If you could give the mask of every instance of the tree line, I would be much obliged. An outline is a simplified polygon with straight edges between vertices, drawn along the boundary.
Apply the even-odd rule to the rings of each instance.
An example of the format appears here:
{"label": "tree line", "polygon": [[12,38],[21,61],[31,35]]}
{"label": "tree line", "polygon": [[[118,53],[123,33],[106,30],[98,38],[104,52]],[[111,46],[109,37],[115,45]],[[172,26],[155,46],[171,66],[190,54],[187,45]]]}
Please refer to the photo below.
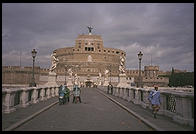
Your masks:
{"label": "tree line", "polygon": [[193,86],[194,88],[194,72],[182,72],[176,73],[174,72],[174,68],[172,68],[172,70],[171,75],[163,75],[160,77],[168,77],[169,79],[169,86],[172,87],[178,87]]}

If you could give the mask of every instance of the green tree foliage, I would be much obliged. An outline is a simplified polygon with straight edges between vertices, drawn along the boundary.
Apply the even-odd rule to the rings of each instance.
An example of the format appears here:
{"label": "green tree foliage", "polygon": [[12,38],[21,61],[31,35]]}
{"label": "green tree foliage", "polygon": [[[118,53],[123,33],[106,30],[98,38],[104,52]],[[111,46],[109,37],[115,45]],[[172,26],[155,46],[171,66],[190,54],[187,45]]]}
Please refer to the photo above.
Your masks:
{"label": "green tree foliage", "polygon": [[169,77],[169,86],[178,87],[178,86],[181,87],[185,86],[190,85],[194,87],[194,72],[186,72],[176,73],[174,72],[174,68],[172,68],[172,70],[171,75],[160,76],[163,77]]}

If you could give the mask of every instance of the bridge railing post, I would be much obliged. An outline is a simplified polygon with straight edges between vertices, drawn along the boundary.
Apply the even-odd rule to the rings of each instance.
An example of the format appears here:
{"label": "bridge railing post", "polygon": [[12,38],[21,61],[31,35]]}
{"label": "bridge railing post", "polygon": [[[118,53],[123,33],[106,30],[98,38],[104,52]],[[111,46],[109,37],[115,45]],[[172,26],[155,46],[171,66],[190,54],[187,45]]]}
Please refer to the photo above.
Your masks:
{"label": "bridge railing post", "polygon": [[162,91],[161,94],[161,108],[159,112],[158,113],[172,118],[173,120],[174,121],[184,125],[187,125],[194,126],[194,94],[185,93],[181,92],[174,92]]}
{"label": "bridge railing post", "polygon": [[128,94],[127,101],[130,102],[131,100],[131,88],[128,88]]}
{"label": "bridge railing post", "polygon": [[125,101],[127,96],[126,92],[126,88],[123,88],[123,95],[122,97]]}
{"label": "bridge railing post", "polygon": [[32,101],[34,104],[38,102],[38,88],[35,88],[34,86],[32,97]]}
{"label": "bridge railing post", "polygon": [[52,87],[51,90],[51,97],[55,97],[54,91],[55,89],[55,87]]}
{"label": "bridge railing post", "polygon": [[16,110],[15,106],[14,108],[13,97],[13,92],[11,92],[11,89],[5,89],[1,92],[3,92],[3,94],[5,94],[4,100],[5,98],[4,102],[4,106],[3,111],[5,113],[10,113]]}
{"label": "bridge railing post", "polygon": [[118,87],[113,87],[113,95],[116,96],[117,88]]}
{"label": "bridge railing post", "polygon": [[194,97],[186,95],[175,94],[176,102],[175,112],[176,112],[175,116],[173,116],[173,120],[182,123],[180,122],[184,122],[181,124],[189,125],[193,126],[194,122],[194,118],[193,109],[192,101],[194,98]]}
{"label": "bridge railing post", "polygon": [[28,90],[26,88],[22,88],[21,99],[21,107],[27,107],[29,105],[28,98]]}
{"label": "bridge railing post", "polygon": [[123,94],[123,89],[124,88],[120,87],[120,92],[119,97],[122,98]]}
{"label": "bridge railing post", "polygon": [[47,99],[51,98],[50,94],[51,92],[51,88],[53,87],[47,87],[46,94],[46,99]]}
{"label": "bridge railing post", "polygon": [[45,92],[45,88],[44,87],[41,89],[40,96],[40,100],[43,101],[44,101]]}
{"label": "bridge railing post", "polygon": [[139,91],[138,90],[140,89],[136,88],[135,87],[134,93],[135,91],[134,96],[133,104],[134,103],[135,104],[139,104],[139,98],[140,100],[139,95]]}
{"label": "bridge railing post", "polygon": [[144,88],[140,90],[140,96],[141,104],[143,108],[149,108],[150,103],[149,102],[148,98],[149,94],[148,89],[144,89]]}
{"label": "bridge railing post", "polygon": [[59,87],[54,87],[55,91],[55,96],[58,96],[59,94],[58,95]]}

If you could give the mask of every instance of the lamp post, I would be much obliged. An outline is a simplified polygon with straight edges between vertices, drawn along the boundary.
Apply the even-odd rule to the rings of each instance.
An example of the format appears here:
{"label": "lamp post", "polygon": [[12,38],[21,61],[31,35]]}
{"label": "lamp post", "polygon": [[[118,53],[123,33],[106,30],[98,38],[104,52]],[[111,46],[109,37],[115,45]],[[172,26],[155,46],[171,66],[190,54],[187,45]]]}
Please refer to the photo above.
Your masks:
{"label": "lamp post", "polygon": [[141,78],[141,62],[143,54],[142,55],[141,50],[138,54],[139,64],[139,78],[138,87],[142,87]]}
{"label": "lamp post", "polygon": [[33,62],[33,66],[32,77],[32,82],[30,83],[30,87],[36,87],[36,85],[34,75],[34,64],[37,51],[34,49],[32,51]]}
{"label": "lamp post", "polygon": [[67,85],[66,78],[67,67],[69,66],[65,65],[65,80],[64,85]]}
{"label": "lamp post", "polygon": [[111,65],[109,65],[110,77],[110,84],[111,82]]}

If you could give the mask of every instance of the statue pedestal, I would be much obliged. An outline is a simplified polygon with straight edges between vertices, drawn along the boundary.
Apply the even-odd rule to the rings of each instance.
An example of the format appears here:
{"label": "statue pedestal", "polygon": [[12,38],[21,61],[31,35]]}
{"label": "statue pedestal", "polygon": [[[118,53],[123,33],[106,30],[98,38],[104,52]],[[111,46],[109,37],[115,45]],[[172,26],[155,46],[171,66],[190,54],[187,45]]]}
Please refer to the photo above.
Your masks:
{"label": "statue pedestal", "polygon": [[128,83],[127,85],[126,74],[119,74],[119,82],[117,86],[117,87],[130,88],[131,87]]}
{"label": "statue pedestal", "polygon": [[72,78],[68,78],[67,85],[67,86],[70,90],[71,92],[73,89],[73,87]]}
{"label": "statue pedestal", "polygon": [[109,79],[107,78],[105,78],[103,85],[104,86],[108,86],[109,84]]}
{"label": "statue pedestal", "polygon": [[56,82],[56,80],[57,76],[55,72],[49,72],[48,81],[45,85],[46,86],[58,86]]}

